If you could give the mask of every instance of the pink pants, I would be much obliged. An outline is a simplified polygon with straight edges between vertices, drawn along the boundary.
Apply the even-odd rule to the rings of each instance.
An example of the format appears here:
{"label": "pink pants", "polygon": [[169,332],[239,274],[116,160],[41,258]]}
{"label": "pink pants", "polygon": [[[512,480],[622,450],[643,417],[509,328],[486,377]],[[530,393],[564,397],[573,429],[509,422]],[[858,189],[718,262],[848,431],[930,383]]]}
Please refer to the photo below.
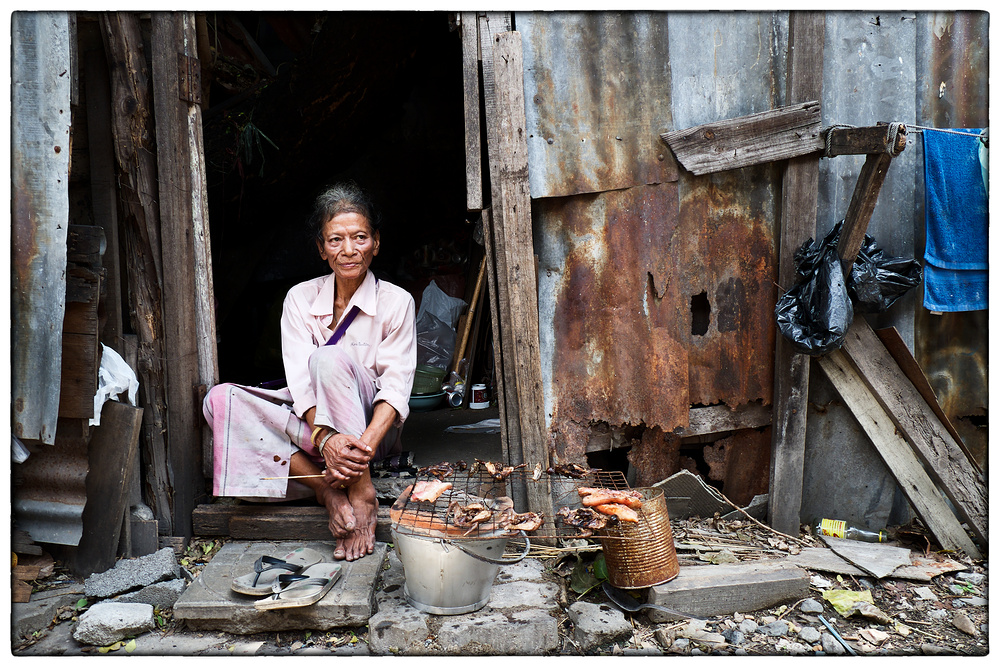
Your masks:
{"label": "pink pants", "polygon": [[[311,496],[312,490],[295,480],[262,478],[288,476],[289,457],[300,450],[322,468],[324,464],[310,438],[308,423],[296,416],[292,409],[292,396],[287,388],[273,390],[230,383],[215,385],[208,393],[203,404],[204,415],[213,432],[213,495],[253,499],[295,499]],[[314,424],[331,427],[339,432],[359,436],[363,433],[372,416],[376,388],[364,368],[357,364],[343,349],[333,345],[318,347],[309,358],[310,377],[317,396]],[[401,427],[393,426],[378,446],[372,460],[377,461],[401,452]]]}

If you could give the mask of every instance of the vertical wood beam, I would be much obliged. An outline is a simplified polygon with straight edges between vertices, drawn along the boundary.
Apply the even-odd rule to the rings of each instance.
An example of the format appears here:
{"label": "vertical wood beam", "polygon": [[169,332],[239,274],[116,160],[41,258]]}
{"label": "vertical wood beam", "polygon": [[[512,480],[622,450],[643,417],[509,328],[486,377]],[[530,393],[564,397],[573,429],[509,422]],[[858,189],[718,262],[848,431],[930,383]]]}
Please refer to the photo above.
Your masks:
{"label": "vertical wood beam", "polygon": [[170,382],[167,389],[168,405],[168,450],[173,470],[174,512],[174,535],[189,537],[192,533],[191,513],[206,492],[202,464],[203,432],[198,387],[204,385],[203,373],[212,376],[211,361],[204,368],[200,361],[205,356],[214,360],[214,350],[208,345],[204,317],[211,310],[203,299],[211,285],[205,272],[207,215],[201,138],[200,85],[190,79],[199,73],[195,19],[191,12],[153,12],[152,17],[152,65],[157,135],[157,156],[160,185],[159,195],[164,281],[164,327],[167,357],[170,361]]}
{"label": "vertical wood beam", "polygon": [[888,152],[868,154],[858,178],[839,238],[837,250],[846,276],[850,272],[864,239],[881,188],[884,182],[893,156]]}
{"label": "vertical wood beam", "polygon": [[477,12],[460,12],[460,25],[463,60],[463,75],[466,172],[467,211],[475,211],[483,209],[482,173],[479,79],[479,33]]}
{"label": "vertical wood beam", "polygon": [[[528,156],[523,77],[523,62],[520,32],[505,32],[496,36],[493,46],[493,61],[497,115],[488,121],[496,125],[497,152],[491,152],[490,172],[493,189],[493,209],[502,211],[498,237],[502,237],[510,307],[509,318],[513,345],[508,359],[514,369],[523,462],[539,463],[547,469],[549,461],[545,430],[538,323],[537,286],[533,245],[530,192],[528,177]],[[551,493],[547,482],[530,484],[526,488],[529,510],[549,515],[553,514]]]}
{"label": "vertical wood beam", "polygon": [[[776,339],[775,370],[772,429],[771,473],[769,483],[769,522],[775,529],[788,534],[798,534],[800,521],[809,383],[810,358],[793,350],[789,342],[780,334]],[[794,282],[794,252],[807,240],[815,236],[818,192],[818,158],[802,157],[789,160],[783,178],[780,239],[779,244],[779,286],[788,290]],[[791,104],[822,98],[823,52],[825,29],[825,12],[806,12],[792,11],[789,20],[789,58],[786,103]]]}
{"label": "vertical wood beam", "polygon": [[[508,358],[513,347],[509,317],[510,309],[506,278],[506,256],[503,250],[504,238],[497,230],[503,228],[502,220],[503,210],[493,204],[498,200],[495,194],[496,185],[491,183],[491,208],[483,217],[488,283],[495,309],[491,306],[498,402],[500,408],[502,452],[505,460],[512,465],[521,464],[520,441],[521,441],[515,376]],[[491,166],[498,158],[497,125],[494,121],[497,111],[494,77],[493,42],[496,35],[510,30],[511,22],[509,13],[491,12],[479,16],[479,34],[482,58],[483,96],[489,161]],[[515,494],[514,501],[522,500]]]}
{"label": "vertical wood beam", "polygon": [[173,534],[173,521],[170,462],[167,455],[166,434],[167,427],[165,386],[168,380],[165,359],[162,314],[162,282],[157,179],[150,85],[142,47],[142,37],[137,14],[129,12],[105,12],[99,16],[110,68],[112,99],[112,123],[122,217],[120,223],[125,241],[128,281],[134,329],[138,337],[137,371],[143,403],[143,430],[141,444],[147,500],[157,520],[160,533]]}

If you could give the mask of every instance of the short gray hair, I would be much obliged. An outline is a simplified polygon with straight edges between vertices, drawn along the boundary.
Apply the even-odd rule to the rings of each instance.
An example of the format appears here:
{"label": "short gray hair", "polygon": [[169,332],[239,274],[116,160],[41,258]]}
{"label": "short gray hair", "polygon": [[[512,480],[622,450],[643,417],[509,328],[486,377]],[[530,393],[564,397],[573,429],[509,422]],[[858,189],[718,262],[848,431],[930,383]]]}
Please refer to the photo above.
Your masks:
{"label": "short gray hair", "polygon": [[322,241],[324,225],[335,216],[344,213],[352,212],[363,216],[367,221],[372,233],[378,232],[381,225],[381,217],[368,194],[352,180],[336,184],[326,189],[316,198],[312,212],[308,220],[308,225],[317,240]]}

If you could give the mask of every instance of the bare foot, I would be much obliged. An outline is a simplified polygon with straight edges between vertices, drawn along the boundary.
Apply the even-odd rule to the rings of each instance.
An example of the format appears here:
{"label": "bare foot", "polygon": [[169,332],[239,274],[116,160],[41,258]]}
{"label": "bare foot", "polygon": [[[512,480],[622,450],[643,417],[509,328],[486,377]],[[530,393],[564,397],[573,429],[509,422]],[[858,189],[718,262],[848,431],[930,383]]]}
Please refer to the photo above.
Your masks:
{"label": "bare foot", "polygon": [[356,524],[355,529],[346,538],[343,542],[346,560],[351,561],[359,559],[373,552],[375,543],[375,531],[377,523],[377,495],[369,477],[365,475],[362,479],[348,488],[348,497],[352,506]]}
{"label": "bare foot", "polygon": [[328,526],[332,535],[337,539],[338,544],[337,551],[344,552],[340,544],[356,529],[357,521],[353,507],[346,491],[342,489],[334,489],[327,486],[320,495],[320,501],[327,509],[329,517]]}

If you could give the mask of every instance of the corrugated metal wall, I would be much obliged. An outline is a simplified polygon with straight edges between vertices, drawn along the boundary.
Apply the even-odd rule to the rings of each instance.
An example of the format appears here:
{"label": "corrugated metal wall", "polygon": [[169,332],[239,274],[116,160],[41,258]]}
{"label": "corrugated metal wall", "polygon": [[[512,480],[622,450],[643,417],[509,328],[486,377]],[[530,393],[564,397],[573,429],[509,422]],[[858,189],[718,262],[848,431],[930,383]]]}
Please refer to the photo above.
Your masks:
{"label": "corrugated metal wall", "polygon": [[[583,454],[593,426],[657,426],[667,432],[685,423],[688,405],[723,403],[733,407],[755,399],[770,404],[774,338],[773,313],[781,165],[761,166],[697,178],[675,166],[658,133],[767,110],[783,105],[788,29],[788,12],[636,13],[555,13],[516,13],[514,27],[523,35],[530,172],[538,263],[540,332],[547,420],[554,447],[565,459]],[[892,12],[829,12],[826,18],[822,123],[862,126],[894,121],[933,125],[923,100],[936,85],[926,82],[945,66],[951,76],[963,75],[956,106],[985,102],[965,90],[985,81],[985,17]],[[803,515],[827,512],[871,524],[885,523],[895,504],[897,518],[904,508],[893,479],[817,367],[811,394]],[[911,135],[908,149],[893,163],[868,230],[889,254],[919,256],[922,231],[922,165],[918,136]],[[821,159],[817,230],[821,235],[845,215],[864,157]],[[872,324],[897,327],[913,349],[919,297],[914,291]],[[981,45],[960,63],[942,59],[945,43],[957,55],[967,43]],[[985,331],[971,331],[971,345],[985,348]]]}
{"label": "corrugated metal wall", "polygon": [[66,293],[66,246],[69,223],[70,97],[71,93],[69,17],[68,13],[16,12],[12,14],[11,131],[12,238],[11,295],[12,337],[11,376],[11,404],[12,434],[22,439],[54,444],[59,405],[62,352],[62,330]]}

